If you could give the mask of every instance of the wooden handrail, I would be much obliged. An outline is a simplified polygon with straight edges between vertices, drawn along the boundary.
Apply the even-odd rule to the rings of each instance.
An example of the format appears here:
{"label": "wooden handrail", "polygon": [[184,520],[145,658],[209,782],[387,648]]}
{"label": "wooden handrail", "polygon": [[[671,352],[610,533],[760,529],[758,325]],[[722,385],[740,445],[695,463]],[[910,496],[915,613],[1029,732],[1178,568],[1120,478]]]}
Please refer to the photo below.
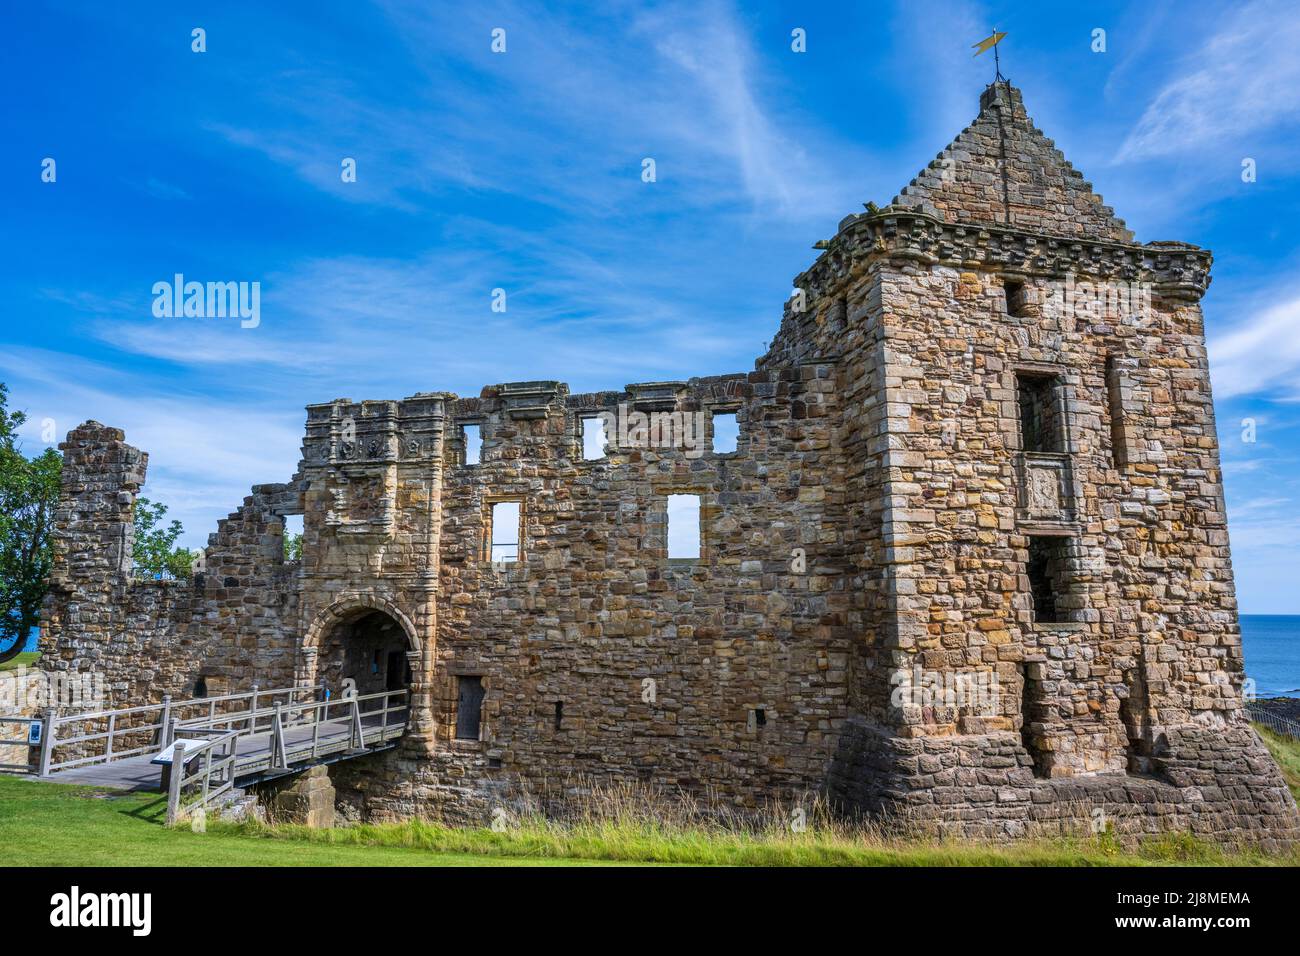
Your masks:
{"label": "wooden handrail", "polygon": [[[106,762],[146,753],[151,749],[164,747],[170,742],[167,738],[176,715],[188,709],[203,707],[209,712],[206,717],[192,718],[181,723],[203,725],[222,721],[225,715],[215,713],[219,704],[248,700],[254,707],[258,699],[269,700],[287,696],[289,701],[302,694],[316,695],[321,685],[289,687],[262,691],[255,684],[252,690],[214,697],[175,701],[168,695],[160,703],[66,715],[53,715],[47,719],[41,765],[41,774],[101,761]],[[102,752],[59,761],[53,761],[53,750],[104,740]],[[117,743],[134,735],[139,735],[156,732],[150,743],[141,746],[121,747]],[[79,724],[80,733],[65,737],[57,731]],[[107,722],[107,729],[86,731],[87,726],[99,721]],[[128,718],[147,715],[148,722],[133,724]]]}
{"label": "wooden handrail", "polygon": [[[182,743],[185,764],[199,754],[195,747],[202,747],[214,772],[230,766],[232,781],[238,749],[236,742],[228,756],[214,762],[208,743],[190,739],[199,735],[218,741],[271,732],[271,764],[278,770],[289,770],[291,762],[318,758],[323,745],[326,753],[336,752],[338,738],[332,733],[323,743],[319,726],[333,721],[347,728],[350,749],[365,750],[377,737],[381,743],[391,738],[390,728],[404,730],[405,720],[396,716],[410,712],[410,690],[401,689],[315,700],[323,685],[254,691],[178,702],[165,697],[162,703],[62,717],[47,714],[41,758],[41,775],[88,764],[137,756]],[[52,759],[55,748],[91,744],[104,740],[102,751],[57,762]],[[103,720],[108,728],[61,738],[56,732],[80,721],[84,725]],[[288,744],[287,730],[312,727],[311,742]],[[209,700],[230,703],[247,703],[247,708],[219,714]],[[198,704],[208,705],[203,716],[181,719],[183,708]],[[123,726],[125,718],[147,714],[154,719],[132,726]],[[294,697],[309,693],[313,699],[295,703]]]}

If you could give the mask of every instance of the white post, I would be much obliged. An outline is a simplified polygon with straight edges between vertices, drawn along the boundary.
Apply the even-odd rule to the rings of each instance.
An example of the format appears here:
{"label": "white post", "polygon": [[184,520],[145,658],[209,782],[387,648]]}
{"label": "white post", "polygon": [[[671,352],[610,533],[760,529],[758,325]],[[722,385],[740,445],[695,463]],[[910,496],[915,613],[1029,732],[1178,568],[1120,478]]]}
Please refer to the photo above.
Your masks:
{"label": "white post", "polygon": [[172,761],[170,767],[169,789],[167,811],[167,823],[170,825],[175,823],[179,816],[181,788],[184,772],[184,757],[185,741],[176,741],[173,751]]}
{"label": "white post", "polygon": [[39,769],[39,775],[43,777],[49,775],[55,739],[56,721],[56,708],[48,708],[44,714]]}
{"label": "white post", "polygon": [[170,730],[171,708],[171,695],[165,694],[162,700],[162,706],[157,737],[157,744],[161,750],[165,748],[170,742],[167,738]]}
{"label": "white post", "polygon": [[287,769],[287,756],[283,732],[282,715],[282,705],[279,701],[274,704],[274,724],[272,729],[271,752],[271,763],[273,767],[277,766],[283,769]]}
{"label": "white post", "polygon": [[359,700],[357,696],[353,696],[351,703],[352,717],[352,747],[357,750],[364,749],[364,739]]}

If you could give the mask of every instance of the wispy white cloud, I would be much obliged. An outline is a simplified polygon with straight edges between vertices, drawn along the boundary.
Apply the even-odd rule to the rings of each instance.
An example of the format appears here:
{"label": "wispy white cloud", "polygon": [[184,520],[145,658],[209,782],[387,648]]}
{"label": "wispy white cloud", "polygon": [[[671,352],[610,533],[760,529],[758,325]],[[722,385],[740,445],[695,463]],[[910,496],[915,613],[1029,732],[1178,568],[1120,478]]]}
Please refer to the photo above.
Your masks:
{"label": "wispy white cloud", "polygon": [[[652,197],[640,180],[642,158],[652,157],[658,165],[658,190],[678,203],[717,211],[732,203],[748,216],[838,219],[846,211],[842,190],[858,151],[828,128],[805,120],[799,103],[781,100],[779,84],[765,76],[747,33],[728,3],[666,3],[633,12],[625,9],[569,14],[511,5],[473,14],[395,0],[381,4],[410,48],[414,67],[427,71],[428,84],[400,103],[318,69],[293,67],[257,84],[257,99],[276,108],[255,124],[242,117],[208,120],[206,127],[229,143],[257,151],[333,197],[413,211],[450,188],[516,196],[560,210],[610,211]],[[509,52],[496,57],[488,52],[488,26],[500,23],[508,25]],[[358,159],[358,181],[342,184],[338,161],[345,155]],[[466,35],[481,24],[479,45],[466,43]]]}
{"label": "wispy white cloud", "polygon": [[1187,60],[1182,72],[1162,87],[1126,139],[1117,157],[1120,162],[1198,151],[1219,144],[1248,144],[1253,136],[1300,118],[1300,21],[1291,3],[1259,0],[1217,18],[1210,36]]}
{"label": "wispy white cloud", "polygon": [[45,419],[53,420],[58,442],[80,422],[92,419],[124,429],[128,442],[150,454],[145,495],[169,505],[169,518],[181,519],[186,531],[184,544],[203,547],[217,520],[235,509],[256,483],[288,480],[297,466],[304,411],[275,403],[255,404],[241,399],[215,398],[190,390],[166,391],[111,365],[48,349],[17,347],[0,354],[0,379],[10,385],[12,407],[28,411],[29,419],[20,432],[26,453],[37,453],[44,445],[41,434]]}
{"label": "wispy white cloud", "polygon": [[132,186],[155,198],[166,200],[183,200],[191,198],[189,193],[181,187],[163,181],[151,176],[142,183],[131,183]]}
{"label": "wispy white cloud", "polygon": [[1258,314],[1210,340],[1208,345],[1215,399],[1223,400],[1246,394],[1282,393],[1284,397],[1300,398],[1300,294],[1293,293],[1291,297],[1261,309]]}

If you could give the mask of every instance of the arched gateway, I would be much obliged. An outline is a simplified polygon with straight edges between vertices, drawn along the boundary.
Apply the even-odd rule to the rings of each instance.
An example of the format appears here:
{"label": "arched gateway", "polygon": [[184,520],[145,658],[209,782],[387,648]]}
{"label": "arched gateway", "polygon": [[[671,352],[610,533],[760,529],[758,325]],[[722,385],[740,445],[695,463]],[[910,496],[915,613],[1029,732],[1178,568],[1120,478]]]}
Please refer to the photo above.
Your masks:
{"label": "arched gateway", "polygon": [[420,660],[421,644],[410,618],[387,601],[369,596],[343,597],[317,616],[305,633],[299,680],[305,683],[323,683],[336,694],[351,681],[360,695],[411,688],[413,670]]}

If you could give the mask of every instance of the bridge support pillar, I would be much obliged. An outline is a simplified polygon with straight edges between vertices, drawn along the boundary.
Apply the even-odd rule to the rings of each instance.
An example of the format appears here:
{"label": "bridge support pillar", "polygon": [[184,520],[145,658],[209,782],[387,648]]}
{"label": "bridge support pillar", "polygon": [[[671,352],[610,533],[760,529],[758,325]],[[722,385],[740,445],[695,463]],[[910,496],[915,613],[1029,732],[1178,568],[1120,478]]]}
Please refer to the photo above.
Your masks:
{"label": "bridge support pillar", "polygon": [[302,824],[312,828],[326,828],[334,826],[336,792],[325,766],[316,766],[292,777],[263,784],[260,795],[261,801],[268,809],[273,821]]}

